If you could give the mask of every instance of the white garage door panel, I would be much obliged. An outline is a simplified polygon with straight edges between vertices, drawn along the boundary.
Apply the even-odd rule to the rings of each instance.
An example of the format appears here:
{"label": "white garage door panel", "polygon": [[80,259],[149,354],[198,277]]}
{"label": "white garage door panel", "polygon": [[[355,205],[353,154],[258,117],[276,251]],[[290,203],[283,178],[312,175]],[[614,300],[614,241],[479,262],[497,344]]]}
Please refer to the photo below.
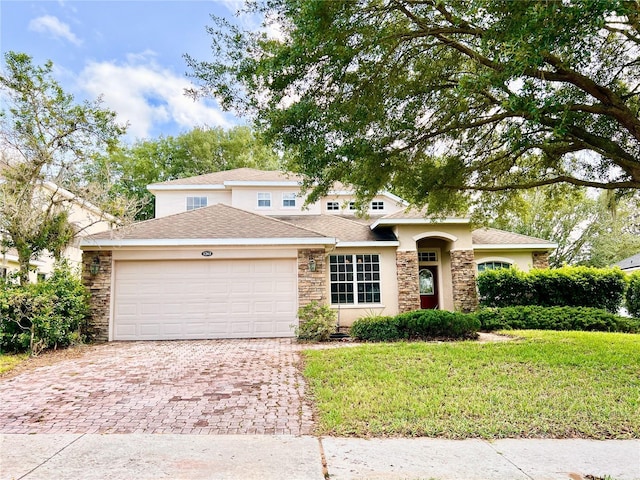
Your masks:
{"label": "white garage door panel", "polygon": [[291,325],[296,321],[296,284],[297,270],[296,261],[292,259],[266,259],[262,260],[145,261],[117,261],[115,267],[115,299],[113,340],[239,338],[293,336]]}

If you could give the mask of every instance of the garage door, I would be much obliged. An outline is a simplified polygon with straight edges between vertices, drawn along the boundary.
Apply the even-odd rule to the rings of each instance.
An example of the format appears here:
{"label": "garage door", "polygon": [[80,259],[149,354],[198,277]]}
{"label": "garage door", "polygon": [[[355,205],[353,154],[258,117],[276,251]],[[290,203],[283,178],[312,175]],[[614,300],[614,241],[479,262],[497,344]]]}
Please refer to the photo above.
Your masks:
{"label": "garage door", "polygon": [[291,326],[295,322],[297,307],[297,265],[295,259],[267,259],[261,260],[153,261],[118,261],[115,265],[115,288],[113,340],[150,340],[279,337],[294,335]]}

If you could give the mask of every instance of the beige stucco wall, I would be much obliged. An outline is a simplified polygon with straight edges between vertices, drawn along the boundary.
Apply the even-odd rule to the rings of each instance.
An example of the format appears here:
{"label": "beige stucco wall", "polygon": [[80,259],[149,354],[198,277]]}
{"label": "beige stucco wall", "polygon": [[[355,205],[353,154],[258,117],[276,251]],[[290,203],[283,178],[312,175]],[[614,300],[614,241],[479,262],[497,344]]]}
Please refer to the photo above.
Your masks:
{"label": "beige stucco wall", "polygon": [[186,202],[187,197],[207,197],[208,206],[220,203],[231,205],[231,192],[223,190],[206,190],[159,191],[155,191],[155,217],[158,218],[179,213],[185,212],[187,207]]}
{"label": "beige stucco wall", "polygon": [[[283,193],[294,193],[299,194],[299,188],[295,187],[275,187],[271,186],[255,187],[233,186],[231,204],[234,207],[264,215],[294,215],[320,214],[320,207],[318,203],[304,206],[305,200],[304,196],[296,198],[296,207],[283,207]],[[258,207],[258,193],[271,193],[271,207]]]}
{"label": "beige stucco wall", "polygon": [[474,253],[474,259],[476,266],[481,263],[489,261],[496,261],[509,263],[521,270],[526,272],[530,270],[533,264],[532,253],[531,251],[501,250],[489,250],[491,251],[476,250]]}
{"label": "beige stucco wall", "polygon": [[399,225],[394,228],[394,232],[398,238],[400,244],[398,249],[402,251],[413,251],[417,249],[417,242],[423,238],[439,238],[448,239],[455,237],[450,249],[459,249],[466,250],[472,248],[471,230],[469,224],[429,223],[431,224],[411,225]]}
{"label": "beige stucco wall", "polygon": [[[380,271],[381,303],[377,304],[353,305],[331,305],[331,308],[337,313],[340,326],[349,326],[357,319],[364,316],[373,315],[394,315],[398,314],[398,287],[396,266],[395,247],[378,248],[337,248],[326,254],[326,264],[329,265],[329,255],[353,254],[378,254],[380,257]],[[329,273],[327,273],[327,285],[326,298],[330,300],[331,298]]]}
{"label": "beige stucco wall", "polygon": [[[356,200],[353,194],[341,193],[331,194],[323,197],[320,203],[321,207],[321,213],[329,215],[355,215],[359,212],[349,209],[349,203]],[[392,214],[407,208],[404,205],[385,195],[376,195],[369,203],[369,209],[364,212],[365,214],[373,216],[382,216]],[[384,202],[384,210],[371,210],[371,202],[380,201]],[[338,202],[339,206],[339,210],[328,210],[326,205],[330,202]]]}

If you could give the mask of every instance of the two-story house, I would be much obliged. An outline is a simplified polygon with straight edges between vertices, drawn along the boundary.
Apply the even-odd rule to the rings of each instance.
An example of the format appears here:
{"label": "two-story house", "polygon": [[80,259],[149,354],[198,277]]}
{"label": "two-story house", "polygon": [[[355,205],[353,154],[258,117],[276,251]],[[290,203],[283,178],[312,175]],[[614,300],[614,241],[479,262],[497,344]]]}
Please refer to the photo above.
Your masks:
{"label": "two-story house", "polygon": [[299,307],[314,300],[331,306],[338,314],[339,326],[348,326],[358,317],[374,314],[390,315],[421,308],[471,311],[477,306],[476,271],[513,265],[523,270],[548,266],[548,255],[557,245],[545,240],[492,229],[473,230],[467,218],[432,219],[412,209],[399,197],[383,191],[370,201],[366,218],[357,217],[353,193],[341,186],[314,204],[306,205],[298,177],[286,173],[242,168],[150,185],[149,189],[155,196],[156,218],[113,231],[87,237],[80,245],[84,252],[84,283],[92,290],[93,327],[98,338],[108,340],[240,338],[293,336]]}

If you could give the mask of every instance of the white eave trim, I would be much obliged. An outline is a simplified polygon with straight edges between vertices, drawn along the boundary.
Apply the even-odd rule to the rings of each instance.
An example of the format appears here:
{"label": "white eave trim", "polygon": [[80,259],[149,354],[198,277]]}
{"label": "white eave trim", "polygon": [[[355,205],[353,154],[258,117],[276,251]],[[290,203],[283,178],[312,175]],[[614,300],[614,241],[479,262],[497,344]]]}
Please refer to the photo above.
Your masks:
{"label": "white eave trim", "polygon": [[474,250],[518,250],[516,249],[525,250],[549,250],[556,249],[558,245],[554,243],[537,244],[532,243],[528,244],[474,244],[473,247]]}
{"label": "white eave trim", "polygon": [[368,248],[373,247],[396,247],[400,245],[400,241],[371,241],[349,242],[344,242],[338,241],[335,247],[351,247],[349,248],[364,247]]}
{"label": "white eave trim", "polygon": [[408,225],[420,225],[427,224],[431,225],[446,224],[469,224],[470,220],[467,218],[448,218],[440,219],[418,218],[391,218],[383,217],[374,222],[370,227],[373,230],[379,226]]}
{"label": "white eave trim", "polygon": [[223,185],[234,186],[242,186],[251,187],[255,186],[260,187],[300,187],[301,183],[298,181],[246,181],[235,180],[231,181],[225,181]]}
{"label": "white eave trim", "polygon": [[79,248],[102,247],[171,247],[194,246],[265,246],[316,245],[333,245],[337,242],[335,238],[323,237],[317,238],[236,238],[214,239],[209,238],[197,239],[98,239],[94,240],[90,239],[83,239]]}
{"label": "white eave trim", "polygon": [[155,184],[151,184],[146,187],[150,192],[157,191],[170,191],[193,190],[225,190],[225,186],[221,184],[192,184],[186,185],[182,184],[170,185]]}

